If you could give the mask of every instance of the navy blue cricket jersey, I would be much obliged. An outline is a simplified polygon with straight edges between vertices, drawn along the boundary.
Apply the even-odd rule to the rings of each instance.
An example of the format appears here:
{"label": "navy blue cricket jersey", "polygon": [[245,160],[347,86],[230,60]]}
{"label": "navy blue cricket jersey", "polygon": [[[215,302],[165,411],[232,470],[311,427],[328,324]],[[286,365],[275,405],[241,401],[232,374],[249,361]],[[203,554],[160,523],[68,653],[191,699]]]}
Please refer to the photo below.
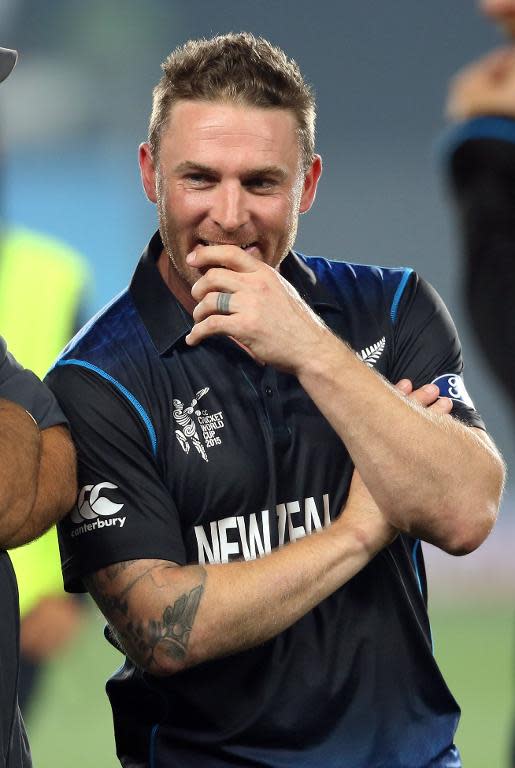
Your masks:
{"label": "navy blue cricket jersey", "polygon": [[[130,287],[95,317],[69,345],[47,379],[70,421],[78,449],[80,492],[76,508],[59,529],[66,589],[81,590],[83,576],[113,563],[153,557],[178,563],[217,563],[264,556],[272,549],[330,524],[346,500],[354,466],[343,443],[293,376],[257,364],[228,337],[213,337],[192,348],[183,341],[193,321],[164,283],[155,265],[163,245],[157,233],[142,256]],[[114,714],[117,752],[124,766],[178,767],[267,766],[287,768],[451,768],[461,765],[453,740],[460,712],[442,677],[432,654],[421,543],[403,534],[350,581],[287,630],[259,647],[199,665],[167,678],[152,677],[128,660],[106,685]],[[463,387],[460,345],[449,314],[434,290],[410,270],[363,266],[289,253],[280,271],[336,334],[346,340],[364,362],[393,382],[408,376],[416,387],[435,380],[454,401],[453,415],[471,425],[483,426]]]}

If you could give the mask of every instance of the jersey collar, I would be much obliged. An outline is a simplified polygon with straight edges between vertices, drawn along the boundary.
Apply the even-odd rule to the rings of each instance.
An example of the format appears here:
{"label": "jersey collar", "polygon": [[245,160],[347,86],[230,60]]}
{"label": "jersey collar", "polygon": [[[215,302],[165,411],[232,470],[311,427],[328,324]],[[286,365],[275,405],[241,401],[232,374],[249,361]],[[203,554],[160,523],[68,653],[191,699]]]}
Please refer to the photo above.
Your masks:
{"label": "jersey collar", "polygon": [[190,331],[194,321],[166,285],[157,267],[157,261],[163,249],[163,244],[158,230],[153,236],[143,253],[133,276],[129,289],[137,309],[160,356],[165,353]]}
{"label": "jersey collar", "polygon": [[[163,248],[160,232],[156,231],[143,253],[133,276],[129,289],[137,309],[159,354],[164,354],[189,332],[194,324],[192,318],[169,289],[162,278],[156,264]],[[334,296],[319,279],[302,254],[291,251],[281,264],[281,273],[298,291],[312,309],[328,307],[338,310],[340,306]]]}

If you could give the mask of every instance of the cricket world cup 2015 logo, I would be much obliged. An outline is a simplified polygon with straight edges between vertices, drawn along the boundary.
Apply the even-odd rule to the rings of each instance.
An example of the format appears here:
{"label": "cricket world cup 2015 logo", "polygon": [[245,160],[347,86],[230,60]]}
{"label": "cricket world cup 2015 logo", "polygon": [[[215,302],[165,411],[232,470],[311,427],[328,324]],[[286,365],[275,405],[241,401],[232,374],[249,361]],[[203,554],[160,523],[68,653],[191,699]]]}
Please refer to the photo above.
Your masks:
{"label": "cricket world cup 2015 logo", "polygon": [[209,386],[198,391],[188,407],[179,399],[174,398],[172,414],[174,420],[178,427],[174,430],[176,437],[184,452],[188,455],[192,444],[204,461],[208,462],[207,449],[216,445],[220,445],[222,441],[217,432],[225,427],[223,412],[211,413],[198,407],[199,402],[209,391]]}

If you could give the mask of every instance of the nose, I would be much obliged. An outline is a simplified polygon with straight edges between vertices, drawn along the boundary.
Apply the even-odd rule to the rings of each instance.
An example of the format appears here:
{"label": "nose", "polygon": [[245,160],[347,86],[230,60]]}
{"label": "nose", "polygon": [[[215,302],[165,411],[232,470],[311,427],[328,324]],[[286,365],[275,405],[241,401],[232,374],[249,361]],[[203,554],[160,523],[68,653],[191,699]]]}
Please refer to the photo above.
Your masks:
{"label": "nose", "polygon": [[246,202],[246,192],[239,181],[230,181],[218,185],[211,210],[211,217],[214,222],[222,230],[226,232],[234,232],[249,222],[249,213]]}

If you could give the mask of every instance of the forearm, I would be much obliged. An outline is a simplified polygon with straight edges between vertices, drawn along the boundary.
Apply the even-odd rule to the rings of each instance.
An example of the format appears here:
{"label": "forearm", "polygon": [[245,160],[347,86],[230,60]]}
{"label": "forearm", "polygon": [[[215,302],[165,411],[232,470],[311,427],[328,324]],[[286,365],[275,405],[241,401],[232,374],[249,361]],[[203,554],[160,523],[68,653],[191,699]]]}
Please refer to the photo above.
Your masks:
{"label": "forearm", "polygon": [[[469,429],[433,415],[411,403],[357,357],[354,352],[328,329],[277,271],[260,263],[240,249],[228,246],[224,248],[208,247],[189,255],[189,263],[206,271],[190,291],[197,304],[193,313],[195,323],[185,342],[193,347],[214,334],[225,334],[238,340],[260,361],[297,376],[301,384],[343,441],[376,502],[394,526],[430,541],[449,551],[457,553],[469,551],[479,545],[491,528],[496,512],[503,480],[503,465],[496,452],[485,444]],[[214,295],[228,290],[234,298],[234,310],[228,315],[217,313]],[[438,322],[432,326],[434,333],[448,334],[445,322]],[[426,307],[428,324],[435,306],[431,298],[431,309]],[[216,268],[222,258],[224,269]]]}
{"label": "forearm", "polygon": [[357,573],[392,537],[388,526],[381,524],[372,534],[370,526],[354,521],[350,511],[347,524],[339,521],[330,528],[283,547],[258,560],[203,566],[179,566],[161,561],[139,561],[117,564],[85,580],[89,590],[114,629],[122,647],[137,665],[156,675],[169,675],[201,662],[254,647],[283,631]]}
{"label": "forearm", "polygon": [[394,526],[416,537],[429,541],[450,552],[459,553],[474,549],[486,535],[494,521],[503,479],[503,464],[493,449],[488,446],[469,428],[457,421],[423,408],[407,399],[380,376],[361,363],[349,348],[328,332],[323,342],[319,345],[317,353],[298,370],[299,381],[344,442],[368,489],[387,518]]}
{"label": "forearm", "polygon": [[26,513],[13,516],[9,530],[6,530],[2,538],[3,546],[10,549],[20,546],[41,535],[71,510],[76,498],[77,492],[75,451],[67,429],[61,425],[43,430],[40,434],[40,448],[37,464],[31,477],[35,486],[35,493],[27,495],[24,488],[20,488],[20,503]]}
{"label": "forearm", "polygon": [[7,400],[0,400],[0,486],[1,490],[0,501],[0,547],[5,548],[11,536],[25,521],[30,512],[36,496],[38,471],[41,447],[39,430],[33,419],[23,408]]}

